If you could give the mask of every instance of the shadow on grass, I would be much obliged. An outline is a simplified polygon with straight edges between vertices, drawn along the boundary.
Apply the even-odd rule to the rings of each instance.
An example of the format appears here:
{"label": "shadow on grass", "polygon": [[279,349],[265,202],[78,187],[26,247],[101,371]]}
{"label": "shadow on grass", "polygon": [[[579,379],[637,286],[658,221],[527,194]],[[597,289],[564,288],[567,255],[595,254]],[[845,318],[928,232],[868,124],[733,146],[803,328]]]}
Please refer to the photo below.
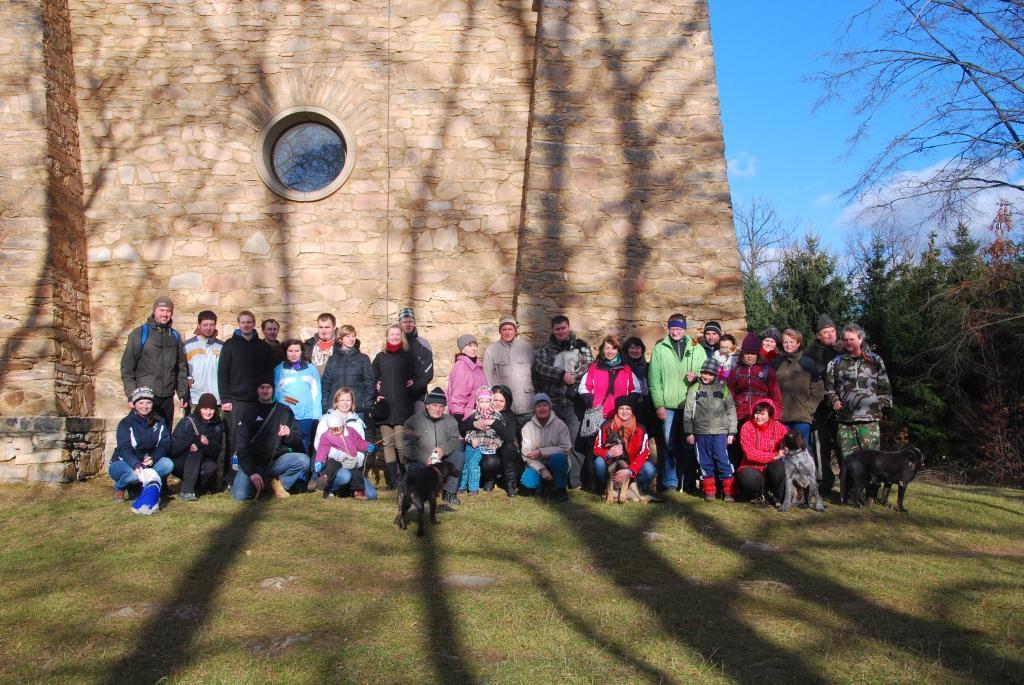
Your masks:
{"label": "shadow on grass", "polygon": [[[637,601],[643,603],[664,634],[679,645],[687,646],[707,663],[722,667],[725,675],[740,683],[760,683],[774,680],[810,683],[826,683],[831,681],[817,672],[799,652],[787,649],[766,639],[754,631],[740,613],[752,607],[742,605],[734,583],[700,584],[685,576],[662,555],[643,534],[669,513],[671,506],[653,506],[645,510],[635,526],[629,526],[585,510],[574,498],[559,509],[572,527],[602,573]],[[649,665],[644,670],[653,682],[683,682],[676,678],[664,677]],[[693,527],[698,537],[707,530],[707,524],[717,528],[717,521],[709,520],[705,526]],[[633,549],[630,564],[623,561],[623,546]],[[643,591],[636,588],[640,580],[647,586]]]}
{"label": "shadow on grass", "polygon": [[[265,515],[266,507],[265,503],[240,503],[237,512],[210,536],[203,551],[180,577],[176,584],[166,596],[159,611],[138,631],[136,641],[128,654],[111,666],[101,682],[111,685],[120,685],[124,683],[155,682],[181,670],[195,658],[194,642],[207,618],[222,583],[251,534],[254,527]],[[191,621],[183,622],[177,612],[180,606],[186,604],[194,608]]]}
{"label": "shadow on grass", "polygon": [[[675,510],[684,515],[672,518],[690,528],[693,534],[734,554],[745,541],[729,531],[699,503],[676,499],[674,504],[648,508],[632,526],[585,510],[577,501],[562,506],[561,513],[591,555],[598,569],[632,598],[644,604],[669,638],[701,655],[706,660],[721,665],[724,674],[740,684],[774,680],[828,683],[832,679],[798,649],[788,649],[781,641],[769,640],[756,632],[747,615],[758,608],[737,588],[737,579],[783,583],[792,588],[794,597],[826,609],[835,603],[848,608],[842,617],[860,637],[881,640],[914,659],[926,658],[962,675],[985,678],[1018,673],[1024,664],[1021,659],[1001,655],[975,637],[963,633],[961,627],[942,617],[921,617],[882,605],[852,588],[815,572],[812,560],[801,559],[799,554],[745,557],[744,567],[724,582],[710,583],[684,577],[677,568],[663,558],[655,543],[642,535]],[[593,631],[556,603],[582,636],[592,640]],[[636,664],[653,681],[661,680],[661,674],[648,665]],[[623,563],[623,544],[634,549],[630,563]],[[760,534],[767,535],[773,522],[766,520]],[[641,579],[646,586],[641,592],[636,585]]]}
{"label": "shadow on grass", "polygon": [[[915,659],[927,658],[962,675],[977,676],[978,669],[984,669],[984,678],[1019,673],[1024,664],[1020,658],[1006,658],[974,638],[964,635],[960,627],[942,618],[920,617],[885,606],[846,585],[815,572],[814,559],[803,559],[798,553],[790,555],[779,554],[766,558],[753,557],[753,563],[765,580],[781,582],[791,586],[796,597],[824,607],[830,604],[841,604],[856,609],[843,615],[856,632],[865,637],[883,641]],[[726,550],[738,550],[744,541],[724,528],[700,503],[682,501],[681,506],[687,515],[686,522],[694,531],[713,530],[716,535],[715,543]],[[767,534],[771,523],[766,520],[761,534]]]}
{"label": "shadow on grass", "polygon": [[441,551],[438,544],[428,532],[427,536],[413,540],[419,552],[419,579],[422,590],[426,625],[424,648],[436,674],[436,682],[448,684],[463,683],[467,684],[477,682],[464,655],[465,649],[462,636],[445,588],[441,571]]}

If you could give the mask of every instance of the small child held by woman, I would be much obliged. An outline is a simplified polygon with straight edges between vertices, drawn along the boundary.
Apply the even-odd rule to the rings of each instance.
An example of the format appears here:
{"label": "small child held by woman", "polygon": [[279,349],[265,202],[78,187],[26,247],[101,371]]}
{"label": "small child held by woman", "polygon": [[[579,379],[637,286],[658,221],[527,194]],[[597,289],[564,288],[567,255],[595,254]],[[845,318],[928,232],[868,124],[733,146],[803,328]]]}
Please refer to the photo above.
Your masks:
{"label": "small child held by woman", "polygon": [[492,394],[489,387],[484,386],[479,389],[476,396],[474,412],[469,418],[473,426],[465,435],[465,461],[458,490],[475,494],[480,490],[481,463],[486,455],[495,455],[504,442],[492,424],[503,421],[500,412],[494,411],[492,404]]}

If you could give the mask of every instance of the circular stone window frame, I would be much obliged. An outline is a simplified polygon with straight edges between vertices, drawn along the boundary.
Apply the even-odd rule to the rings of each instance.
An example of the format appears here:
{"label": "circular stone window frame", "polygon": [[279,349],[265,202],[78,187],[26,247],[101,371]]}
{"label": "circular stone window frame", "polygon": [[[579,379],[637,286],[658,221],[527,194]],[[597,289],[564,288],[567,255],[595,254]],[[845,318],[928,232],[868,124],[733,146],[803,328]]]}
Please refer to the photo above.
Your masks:
{"label": "circular stone window frame", "polygon": [[[255,144],[254,155],[257,171],[262,181],[277,195],[286,199],[301,202],[310,202],[323,199],[333,194],[346,182],[356,163],[356,147],[353,132],[342,119],[328,110],[315,106],[301,105],[288,108],[277,113],[266,123],[260,131]],[[315,191],[301,191],[290,188],[282,183],[273,170],[273,152],[278,139],[288,130],[295,126],[304,123],[318,123],[331,129],[344,140],[346,151],[345,162],[337,177],[329,184]]]}

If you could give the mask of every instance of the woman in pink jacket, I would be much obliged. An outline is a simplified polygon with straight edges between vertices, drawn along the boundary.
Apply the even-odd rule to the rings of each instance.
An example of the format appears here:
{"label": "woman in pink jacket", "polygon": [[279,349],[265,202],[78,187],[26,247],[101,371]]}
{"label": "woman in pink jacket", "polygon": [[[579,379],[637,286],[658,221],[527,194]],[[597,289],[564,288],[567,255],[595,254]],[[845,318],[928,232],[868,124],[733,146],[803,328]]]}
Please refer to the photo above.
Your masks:
{"label": "woman in pink jacket", "polygon": [[578,391],[581,400],[587,408],[601,406],[605,420],[611,419],[616,411],[615,403],[617,398],[633,394],[639,399],[640,382],[630,366],[626,364],[621,355],[621,342],[616,335],[607,335],[602,341],[598,358],[589,366],[578,387]]}
{"label": "woman in pink jacket", "polygon": [[449,413],[460,422],[473,412],[476,395],[480,388],[488,385],[482,365],[478,358],[478,342],[472,334],[464,334],[459,336],[457,343],[460,352],[456,355],[455,360],[449,375],[446,393]]}

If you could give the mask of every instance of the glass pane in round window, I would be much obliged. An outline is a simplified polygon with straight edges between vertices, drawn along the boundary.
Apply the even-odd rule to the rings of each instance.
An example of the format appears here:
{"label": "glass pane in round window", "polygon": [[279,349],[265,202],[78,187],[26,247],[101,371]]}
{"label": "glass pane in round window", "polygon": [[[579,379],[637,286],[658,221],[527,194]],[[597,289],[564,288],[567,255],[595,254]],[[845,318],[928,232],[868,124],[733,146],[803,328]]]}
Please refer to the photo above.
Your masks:
{"label": "glass pane in round window", "polygon": [[344,139],[329,127],[319,123],[306,122],[293,126],[280,135],[273,148],[272,157],[274,172],[282,184],[294,190],[302,192],[312,192],[325,187],[336,179],[344,167],[347,152]]}

